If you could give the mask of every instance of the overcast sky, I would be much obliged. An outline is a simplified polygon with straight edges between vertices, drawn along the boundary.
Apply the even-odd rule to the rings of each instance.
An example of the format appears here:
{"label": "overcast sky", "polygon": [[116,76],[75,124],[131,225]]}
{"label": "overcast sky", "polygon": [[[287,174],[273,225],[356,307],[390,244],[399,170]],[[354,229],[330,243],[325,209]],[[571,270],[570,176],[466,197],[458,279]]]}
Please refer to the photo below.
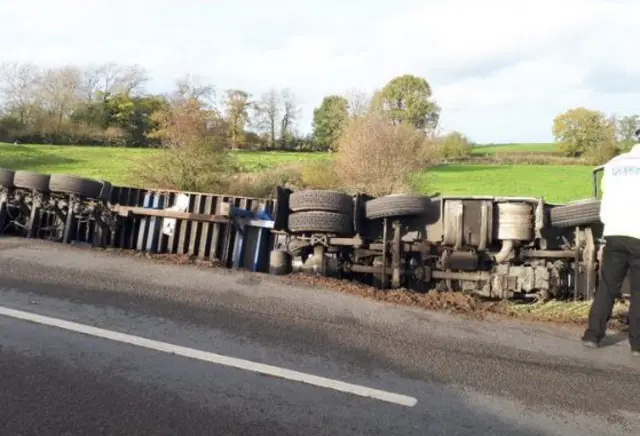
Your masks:
{"label": "overcast sky", "polygon": [[0,61],[31,61],[47,65],[109,62],[136,63],[144,67],[153,78],[148,87],[152,91],[164,90],[185,73],[197,74],[221,90],[232,87],[244,89],[257,96],[271,86],[292,88],[304,112],[298,128],[309,132],[313,107],[319,104],[324,95],[357,88],[372,92],[397,75],[409,73],[425,77],[433,87],[435,99],[443,108],[442,129],[459,129],[478,142],[530,142],[551,141],[551,121],[556,114],[578,104],[618,115],[640,113],[640,1],[636,0],[421,0],[153,0],[0,0]]}

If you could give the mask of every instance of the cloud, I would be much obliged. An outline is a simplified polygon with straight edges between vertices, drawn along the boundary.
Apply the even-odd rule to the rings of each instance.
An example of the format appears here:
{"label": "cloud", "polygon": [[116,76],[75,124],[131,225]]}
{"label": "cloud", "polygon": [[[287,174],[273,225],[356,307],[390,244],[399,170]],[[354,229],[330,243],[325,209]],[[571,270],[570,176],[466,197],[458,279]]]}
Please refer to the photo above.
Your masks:
{"label": "cloud", "polygon": [[273,86],[292,89],[303,109],[300,130],[309,131],[312,110],[327,93],[340,93],[356,87],[371,92],[399,74],[412,73],[428,79],[443,110],[443,128],[458,128],[479,142],[550,141],[550,127],[554,115],[571,107],[585,105],[608,112],[633,113],[636,100],[627,94],[636,91],[640,67],[634,46],[640,35],[634,20],[640,11],[640,2],[629,0],[541,0],[536,2],[497,0],[474,2],[466,0],[397,0],[391,3],[380,0],[317,1],[271,0],[184,1],[62,0],[55,2],[36,0],[28,2],[1,2],[0,61],[23,60],[47,64],[105,62],[138,63],[146,68],[154,80],[150,85],[155,91],[170,86],[175,78],[190,72],[214,83],[219,88],[244,88],[256,96]]}
{"label": "cloud", "polygon": [[640,72],[634,71],[618,70],[606,67],[601,67],[592,70],[585,76],[585,85],[590,89],[596,92],[609,93],[640,93]]}

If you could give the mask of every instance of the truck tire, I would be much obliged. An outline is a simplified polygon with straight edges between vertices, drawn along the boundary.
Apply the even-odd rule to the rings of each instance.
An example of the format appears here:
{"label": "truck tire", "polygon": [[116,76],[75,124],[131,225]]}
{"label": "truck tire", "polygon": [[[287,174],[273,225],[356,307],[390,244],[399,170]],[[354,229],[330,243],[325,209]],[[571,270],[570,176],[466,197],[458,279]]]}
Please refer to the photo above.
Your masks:
{"label": "truck tire", "polygon": [[327,190],[303,190],[291,194],[289,200],[289,207],[292,212],[313,211],[324,211],[345,214],[353,214],[354,204],[353,198],[346,194],[340,192]]}
{"label": "truck tire", "polygon": [[49,185],[50,175],[37,173],[28,171],[16,171],[14,175],[14,186],[17,188],[31,190],[46,193],[50,192]]}
{"label": "truck tire", "polygon": [[553,207],[549,212],[550,225],[554,227],[565,228],[599,223],[600,203],[600,199],[586,199],[564,205]]}
{"label": "truck tire", "polygon": [[353,219],[350,215],[331,212],[319,211],[306,211],[291,214],[289,215],[288,224],[289,231],[293,233],[329,233],[344,236],[351,236],[353,232]]}
{"label": "truck tire", "polygon": [[425,196],[411,195],[399,195],[394,194],[373,199],[365,203],[365,217],[370,220],[389,217],[404,216],[417,216],[426,214],[431,203],[431,199]]}
{"label": "truck tire", "polygon": [[55,174],[50,177],[49,187],[50,191],[58,193],[71,194],[86,198],[96,199],[100,198],[100,194],[103,187],[102,183],[96,180],[89,179],[73,176]]}
{"label": "truck tire", "polygon": [[14,171],[8,169],[2,168],[0,168],[0,187],[8,188],[12,188],[14,185]]}

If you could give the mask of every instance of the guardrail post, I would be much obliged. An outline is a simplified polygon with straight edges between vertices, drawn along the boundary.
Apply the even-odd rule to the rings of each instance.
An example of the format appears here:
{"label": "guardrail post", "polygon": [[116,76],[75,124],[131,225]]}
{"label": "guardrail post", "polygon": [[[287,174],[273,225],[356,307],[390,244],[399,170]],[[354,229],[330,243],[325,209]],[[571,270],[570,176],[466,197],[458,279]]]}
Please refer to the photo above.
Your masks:
{"label": "guardrail post", "polygon": [[230,218],[224,229],[223,242],[220,258],[221,263],[228,267],[231,265],[232,259],[233,250],[231,246],[234,234],[233,233],[233,226],[234,228],[232,217],[233,206],[232,202],[229,202],[229,206],[230,208],[229,212]]}
{"label": "guardrail post", "polygon": [[401,222],[398,220],[394,220],[392,224],[394,233],[393,235],[392,262],[392,288],[399,288],[401,285],[401,275],[400,271],[401,261]]}
{"label": "guardrail post", "polygon": [[75,218],[75,211],[77,200],[72,196],[70,196],[67,208],[67,212],[63,234],[62,243],[65,244],[69,243],[76,219]]}
{"label": "guardrail post", "polygon": [[[145,243],[147,234],[147,226],[149,221],[149,217],[143,216],[140,220],[140,225],[138,231],[137,237],[136,250],[140,251],[144,251],[145,247]],[[142,207],[146,208],[150,208],[153,200],[153,193],[145,193]]]}
{"label": "guardrail post", "polygon": [[[151,217],[148,221],[148,237],[146,247],[147,251],[154,252],[159,252],[159,240],[162,234],[161,232],[162,226],[162,219],[154,217]],[[164,195],[158,193],[153,196],[151,208],[156,209],[164,209]]]}
{"label": "guardrail post", "polygon": [[8,194],[0,189],[0,236],[5,232],[7,226],[8,216],[8,205],[7,207],[8,200],[7,198]]}
{"label": "guardrail post", "polygon": [[238,268],[242,265],[242,261],[244,256],[244,245],[246,232],[248,229],[247,227],[241,228],[241,226],[236,224],[235,219],[234,220],[234,224],[229,224],[234,226],[236,230],[235,235],[235,241],[233,250],[232,255],[232,268]]}
{"label": "guardrail post", "polygon": [[32,200],[30,213],[27,231],[27,238],[31,239],[35,237],[36,229],[38,227],[37,222],[37,218],[39,214],[41,207],[41,194],[34,192],[32,195]]}

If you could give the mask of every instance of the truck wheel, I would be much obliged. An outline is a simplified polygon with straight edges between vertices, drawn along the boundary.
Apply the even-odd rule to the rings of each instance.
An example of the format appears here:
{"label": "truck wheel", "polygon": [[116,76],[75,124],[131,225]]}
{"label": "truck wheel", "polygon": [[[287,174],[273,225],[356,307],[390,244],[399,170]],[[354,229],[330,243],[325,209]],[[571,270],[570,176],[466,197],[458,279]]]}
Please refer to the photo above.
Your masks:
{"label": "truck wheel", "polygon": [[14,171],[8,169],[2,168],[0,168],[0,187],[8,188],[12,188],[14,185]]}
{"label": "truck wheel", "polygon": [[351,236],[353,232],[353,218],[349,215],[331,212],[317,211],[310,211],[308,212],[302,212],[294,213],[289,215],[288,224],[289,231],[293,233],[329,233],[344,236]]}
{"label": "truck wheel", "polygon": [[553,207],[549,212],[550,224],[555,227],[565,228],[599,223],[600,219],[599,215],[600,211],[600,200],[591,198],[577,201],[564,205]]}
{"label": "truck wheel", "polygon": [[17,188],[26,189],[46,193],[50,192],[49,185],[51,175],[37,173],[28,171],[16,171],[14,174],[14,186]]}
{"label": "truck wheel", "polygon": [[353,214],[354,204],[353,198],[346,194],[340,192],[327,190],[303,190],[291,194],[289,200],[290,210],[294,212],[311,211],[324,211],[345,214]]}
{"label": "truck wheel", "polygon": [[86,198],[99,199],[103,187],[102,183],[96,180],[89,179],[73,176],[55,174],[50,176],[49,188],[52,192],[79,195],[78,196]]}
{"label": "truck wheel", "polygon": [[389,217],[404,216],[417,216],[427,214],[431,201],[430,197],[414,195],[397,195],[394,194],[373,199],[365,203],[365,217],[370,220]]}

